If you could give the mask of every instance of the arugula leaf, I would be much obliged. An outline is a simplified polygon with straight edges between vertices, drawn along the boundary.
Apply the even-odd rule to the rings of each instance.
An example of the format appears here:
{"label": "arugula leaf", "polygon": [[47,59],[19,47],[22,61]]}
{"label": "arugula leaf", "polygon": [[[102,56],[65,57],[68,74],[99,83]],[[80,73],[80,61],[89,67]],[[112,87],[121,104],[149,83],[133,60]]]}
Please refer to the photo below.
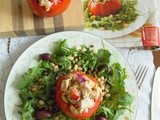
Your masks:
{"label": "arugula leaf", "polygon": [[84,72],[87,72],[88,70],[96,68],[96,65],[98,61],[97,55],[94,53],[92,53],[94,52],[90,50],[90,49],[83,45],[82,47],[86,49],[86,52],[83,52],[79,51],[78,54],[79,58],[78,65],[82,67]]}
{"label": "arugula leaf", "polygon": [[44,69],[40,67],[42,62],[41,60],[36,67],[35,65],[35,67],[30,69],[22,76],[21,80],[19,80],[16,86],[17,89],[21,90],[27,87],[31,84],[32,84],[35,79],[37,76],[37,75],[41,75]]}
{"label": "arugula leaf", "polygon": [[100,114],[104,115],[110,119],[108,120],[117,120],[119,116],[123,113],[123,111],[127,109],[129,110],[129,107],[132,103],[134,98],[127,92],[125,90],[125,83],[124,81],[126,78],[127,77],[125,69],[123,69],[119,63],[115,63],[110,66],[108,73],[106,77],[108,77],[108,82],[110,85],[109,92],[111,96],[109,99],[105,98],[104,99],[101,103],[99,108],[98,109],[96,113],[96,116]]}
{"label": "arugula leaf", "polygon": [[36,102],[33,98],[33,100],[29,101],[26,102],[22,109],[22,114],[23,112],[22,116],[22,120],[35,120],[35,118],[33,116],[35,110],[33,106],[33,105],[37,103]]}
{"label": "arugula leaf", "polygon": [[97,72],[96,70],[98,77],[106,76],[106,73],[108,73],[108,66],[110,59],[111,54],[110,53],[108,50],[100,49],[99,49],[97,53],[97,67],[96,65]]}
{"label": "arugula leaf", "polygon": [[59,65],[61,68],[59,69],[66,71],[64,70],[68,70],[71,65],[71,61],[67,58],[69,57],[64,56],[60,57],[62,56],[58,57],[57,58],[55,61],[55,63]]}
{"label": "arugula leaf", "polygon": [[99,62],[101,62],[107,64],[109,63],[110,58],[111,54],[108,50],[100,49],[99,49],[97,53],[97,58],[98,56]]}
{"label": "arugula leaf", "polygon": [[100,106],[96,112],[96,115],[102,115],[102,113],[106,116],[114,116],[113,111],[109,108],[104,106]]}
{"label": "arugula leaf", "polygon": [[29,90],[28,92],[28,89],[22,89],[24,90],[20,90],[19,97],[20,97],[22,102],[22,106],[29,100],[33,98],[34,98],[33,92],[32,94]]}
{"label": "arugula leaf", "polygon": [[118,110],[117,110],[113,118],[111,119],[114,120],[118,120],[119,116],[123,114],[124,112],[124,110],[120,110],[122,109]]}
{"label": "arugula leaf", "polygon": [[121,66],[119,63],[114,63],[111,67],[110,65],[110,69],[113,71],[110,71],[110,75],[109,76],[108,81],[113,87],[114,85],[114,90],[121,89],[122,86],[124,89],[124,80],[125,80],[127,76],[124,68],[123,70]]}
{"label": "arugula leaf", "polygon": [[57,43],[56,49],[54,50],[52,54],[53,58],[55,58],[59,56],[65,56],[69,55],[72,51],[74,49],[69,48],[66,42],[66,38],[65,40],[60,39]]}

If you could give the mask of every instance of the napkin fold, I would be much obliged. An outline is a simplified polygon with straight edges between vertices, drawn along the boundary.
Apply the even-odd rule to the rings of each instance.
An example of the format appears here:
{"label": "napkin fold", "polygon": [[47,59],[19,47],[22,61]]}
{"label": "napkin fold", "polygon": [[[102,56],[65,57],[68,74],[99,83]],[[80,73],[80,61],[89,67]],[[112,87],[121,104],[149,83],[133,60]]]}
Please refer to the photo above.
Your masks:
{"label": "napkin fold", "polygon": [[160,67],[158,67],[155,73],[155,75],[153,83],[152,96],[151,111],[151,120],[160,120],[160,95],[159,97],[160,90],[160,86],[159,88],[160,82]]}

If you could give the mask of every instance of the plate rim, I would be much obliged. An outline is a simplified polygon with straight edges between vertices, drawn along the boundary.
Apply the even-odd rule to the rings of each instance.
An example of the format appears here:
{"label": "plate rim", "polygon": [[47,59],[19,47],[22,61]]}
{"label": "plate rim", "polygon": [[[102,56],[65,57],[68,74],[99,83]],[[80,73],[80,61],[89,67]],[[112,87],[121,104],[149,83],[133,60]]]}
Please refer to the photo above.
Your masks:
{"label": "plate rim", "polygon": [[[63,32],[59,32],[48,35],[42,38],[41,38],[32,44],[25,50],[22,52],[13,65],[10,71],[6,81],[4,93],[4,98],[3,96],[4,103],[3,107],[4,107],[5,116],[6,120],[7,120],[7,117],[6,112],[7,114],[6,103],[7,95],[6,93],[9,82],[10,81],[9,78],[11,78],[11,72],[13,72],[13,70],[17,64],[20,59],[22,58],[23,54],[27,53],[28,50],[32,48],[31,47],[39,43],[40,41],[51,38],[54,36],[57,36],[59,34],[65,34],[69,33],[70,35],[70,33],[85,34],[88,36],[90,36],[94,37],[99,38],[98,42],[101,38],[101,41],[106,43],[113,48],[115,49],[113,50],[117,50],[115,51],[119,53],[117,54],[120,54],[125,61],[125,63],[126,63],[128,67],[130,72],[131,72],[133,76],[132,76],[134,79],[135,85],[136,83],[134,73],[132,69],[131,68],[131,67],[126,59],[122,53],[113,45],[109,42],[105,40],[105,39],[91,33],[86,32],[82,31],[61,31]],[[137,116],[138,106],[138,89],[136,85],[135,87],[136,93],[134,97],[136,97],[135,102],[135,112],[134,110],[135,114],[134,118],[135,120]],[[55,40],[54,40],[52,41],[57,41]]]}

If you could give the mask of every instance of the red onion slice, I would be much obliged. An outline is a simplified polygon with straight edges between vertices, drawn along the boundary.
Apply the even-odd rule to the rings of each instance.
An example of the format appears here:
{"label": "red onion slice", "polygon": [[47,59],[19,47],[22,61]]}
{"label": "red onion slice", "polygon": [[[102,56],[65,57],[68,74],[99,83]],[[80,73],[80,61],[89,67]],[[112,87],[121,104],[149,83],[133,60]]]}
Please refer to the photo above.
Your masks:
{"label": "red onion slice", "polygon": [[79,73],[75,74],[77,75],[77,80],[81,83],[83,83],[85,80],[85,78],[81,75]]}

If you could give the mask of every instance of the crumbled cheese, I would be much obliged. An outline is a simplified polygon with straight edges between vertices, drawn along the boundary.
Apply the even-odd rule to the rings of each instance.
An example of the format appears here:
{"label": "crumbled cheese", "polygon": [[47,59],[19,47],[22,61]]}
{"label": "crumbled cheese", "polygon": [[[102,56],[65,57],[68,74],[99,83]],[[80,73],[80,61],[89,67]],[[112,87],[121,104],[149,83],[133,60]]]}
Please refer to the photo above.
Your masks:
{"label": "crumbled cheese", "polygon": [[94,88],[95,84],[95,82],[94,82],[87,77],[85,77],[86,81],[85,80],[84,86],[90,90],[93,88]]}
{"label": "crumbled cheese", "polygon": [[95,104],[94,100],[89,98],[84,98],[86,99],[81,100],[80,104],[80,108],[84,110],[85,109],[93,107]]}

